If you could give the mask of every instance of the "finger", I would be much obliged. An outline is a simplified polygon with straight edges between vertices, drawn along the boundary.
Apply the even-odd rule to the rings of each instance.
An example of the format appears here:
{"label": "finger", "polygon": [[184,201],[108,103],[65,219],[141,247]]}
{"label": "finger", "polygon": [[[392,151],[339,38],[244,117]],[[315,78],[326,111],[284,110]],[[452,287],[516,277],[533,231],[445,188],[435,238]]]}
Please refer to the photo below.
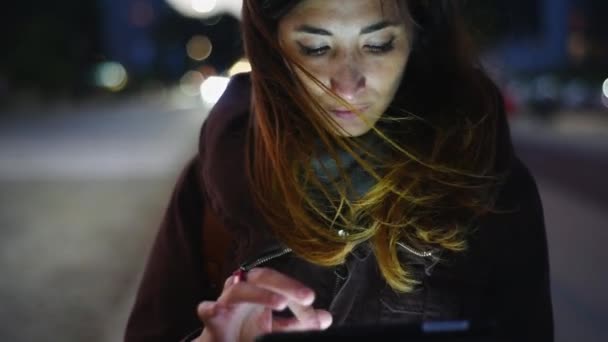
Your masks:
{"label": "finger", "polygon": [[310,328],[316,329],[320,328],[320,323],[317,318],[317,314],[312,306],[308,305],[301,305],[297,303],[293,302],[289,302],[288,305],[289,308],[294,315],[297,320],[305,322],[310,322],[313,326]]}
{"label": "finger", "polygon": [[284,296],[290,301],[306,306],[310,305],[314,302],[315,294],[312,290],[300,282],[270,268],[254,268],[248,272],[247,278],[247,282],[252,283],[264,288],[271,290]]}
{"label": "finger", "polygon": [[234,275],[231,275],[231,276],[227,278],[224,284],[223,289],[226,289],[235,283],[234,278],[235,278]]}
{"label": "finger", "polygon": [[240,282],[233,285],[226,289],[217,300],[218,304],[225,306],[231,306],[231,305],[247,303],[261,305],[276,310],[282,310],[286,308],[288,302],[286,298],[280,294],[248,282]]}
{"label": "finger", "polygon": [[212,318],[216,315],[216,302],[214,301],[203,301],[198,305],[197,309],[197,313],[199,317],[203,322]]}
{"label": "finger", "polygon": [[[330,313],[324,310],[315,310],[316,316],[315,320],[304,321],[300,320],[295,317],[287,318],[274,318],[272,324],[272,332],[288,332],[308,330],[324,330],[328,328],[332,323],[332,317]],[[320,322],[320,326],[315,324],[315,322]]]}
{"label": "finger", "polygon": [[328,328],[332,325],[333,321],[333,317],[331,313],[325,310],[316,310],[317,312],[317,319],[319,320],[320,326],[321,329],[324,330]]}

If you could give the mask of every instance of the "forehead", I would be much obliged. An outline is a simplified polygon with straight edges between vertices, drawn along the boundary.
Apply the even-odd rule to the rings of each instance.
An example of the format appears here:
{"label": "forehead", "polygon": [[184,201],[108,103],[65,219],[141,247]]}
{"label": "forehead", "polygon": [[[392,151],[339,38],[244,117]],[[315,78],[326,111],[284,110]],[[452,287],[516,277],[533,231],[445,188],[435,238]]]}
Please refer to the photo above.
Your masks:
{"label": "forehead", "polygon": [[372,22],[376,22],[380,20],[386,20],[399,23],[404,22],[402,11],[395,0],[302,0],[281,20],[286,24],[292,23],[293,25],[303,22],[321,24],[325,26],[353,24],[354,25],[368,25]]}

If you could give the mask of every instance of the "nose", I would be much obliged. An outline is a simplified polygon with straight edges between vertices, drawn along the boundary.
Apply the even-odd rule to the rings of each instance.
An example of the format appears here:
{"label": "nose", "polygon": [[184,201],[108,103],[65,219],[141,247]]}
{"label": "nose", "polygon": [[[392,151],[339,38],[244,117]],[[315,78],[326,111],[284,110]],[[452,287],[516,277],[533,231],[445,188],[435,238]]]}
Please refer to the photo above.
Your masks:
{"label": "nose", "polygon": [[357,98],[360,93],[366,86],[366,80],[363,74],[351,63],[346,62],[341,65],[330,79],[331,90],[344,99],[351,102]]}

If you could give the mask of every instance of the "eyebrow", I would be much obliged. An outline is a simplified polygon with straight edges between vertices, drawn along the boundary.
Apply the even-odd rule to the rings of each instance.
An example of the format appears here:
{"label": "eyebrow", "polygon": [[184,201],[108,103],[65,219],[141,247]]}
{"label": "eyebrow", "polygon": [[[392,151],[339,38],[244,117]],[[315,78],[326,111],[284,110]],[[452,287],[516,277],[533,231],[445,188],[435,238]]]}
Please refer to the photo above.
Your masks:
{"label": "eyebrow", "polygon": [[[375,24],[370,25],[361,29],[359,35],[367,34],[384,29],[391,26],[397,26],[397,24],[393,22],[384,20]],[[304,24],[296,27],[296,32],[300,32],[319,35],[328,36],[332,36],[332,33],[324,29]]]}

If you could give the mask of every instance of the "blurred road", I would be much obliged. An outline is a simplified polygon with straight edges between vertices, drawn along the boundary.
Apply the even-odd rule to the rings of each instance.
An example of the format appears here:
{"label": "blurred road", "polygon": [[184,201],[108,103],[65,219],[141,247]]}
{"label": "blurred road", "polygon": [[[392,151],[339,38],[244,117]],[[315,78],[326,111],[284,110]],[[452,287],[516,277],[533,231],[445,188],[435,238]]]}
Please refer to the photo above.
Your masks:
{"label": "blurred road", "polygon": [[[199,128],[206,114],[203,108],[173,109],[158,98],[121,104],[66,109],[62,114],[46,115],[34,112],[1,116],[0,131],[0,234],[0,341],[119,341],[146,256],[178,171],[196,147]],[[566,128],[554,124],[552,130],[531,120],[519,119],[513,123],[513,135],[518,151],[537,179],[543,201],[549,237],[557,337],[557,342],[567,342],[581,339],[590,342],[605,341],[608,336],[608,273],[602,264],[608,253],[604,243],[608,240],[608,187],[603,173],[608,170],[608,129],[597,129],[608,122],[608,116],[593,126],[593,133],[573,134]]]}
{"label": "blurred road", "polygon": [[583,341],[608,341],[608,268],[604,263],[608,256],[606,245],[608,238],[608,112],[590,115],[567,113],[548,123],[537,122],[525,118],[512,122],[513,140],[519,155],[529,167],[538,182],[544,209],[549,244],[556,337],[556,342]]}
{"label": "blurred road", "polygon": [[24,342],[29,341],[119,341],[145,259],[180,168],[195,150],[200,126],[206,114],[203,108],[181,109],[173,108],[160,98],[129,102],[117,105],[105,104],[60,110],[50,114],[44,108],[0,116],[0,211],[0,341]]}

